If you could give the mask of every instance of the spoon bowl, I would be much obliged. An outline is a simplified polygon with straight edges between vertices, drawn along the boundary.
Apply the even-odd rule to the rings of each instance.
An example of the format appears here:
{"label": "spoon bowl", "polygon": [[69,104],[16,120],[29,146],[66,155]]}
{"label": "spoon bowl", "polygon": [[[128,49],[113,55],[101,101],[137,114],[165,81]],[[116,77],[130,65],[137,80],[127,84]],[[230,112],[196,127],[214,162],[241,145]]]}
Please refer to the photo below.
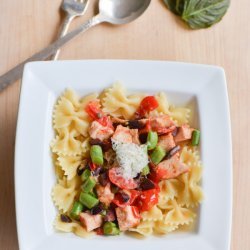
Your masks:
{"label": "spoon bowl", "polygon": [[151,1],[152,0],[100,0],[99,3],[99,9],[100,15],[102,19],[103,20],[110,23],[118,25],[121,24],[125,24],[131,22],[137,18],[144,13],[144,12],[148,7]]}

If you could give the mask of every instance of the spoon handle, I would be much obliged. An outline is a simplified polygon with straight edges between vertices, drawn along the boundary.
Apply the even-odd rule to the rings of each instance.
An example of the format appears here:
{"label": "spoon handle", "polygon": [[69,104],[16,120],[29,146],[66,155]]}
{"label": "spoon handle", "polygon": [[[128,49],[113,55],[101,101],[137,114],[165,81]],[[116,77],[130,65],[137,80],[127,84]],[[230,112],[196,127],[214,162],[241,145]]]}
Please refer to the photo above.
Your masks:
{"label": "spoon handle", "polygon": [[81,25],[77,28],[63,37],[57,40],[44,49],[22,62],[1,76],[0,77],[0,91],[1,91],[12,83],[21,78],[24,66],[28,62],[45,60],[57,51],[57,50],[68,42],[79,34],[86,31],[90,28],[102,22],[103,22],[102,18],[98,15],[90,19],[85,23]]}

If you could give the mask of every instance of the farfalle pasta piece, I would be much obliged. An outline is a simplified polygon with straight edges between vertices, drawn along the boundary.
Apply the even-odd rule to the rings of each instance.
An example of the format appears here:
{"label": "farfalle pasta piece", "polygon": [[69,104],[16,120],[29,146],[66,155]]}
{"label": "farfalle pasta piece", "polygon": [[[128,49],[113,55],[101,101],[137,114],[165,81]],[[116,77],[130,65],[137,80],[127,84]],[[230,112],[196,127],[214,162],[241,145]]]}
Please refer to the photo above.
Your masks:
{"label": "farfalle pasta piece", "polygon": [[164,193],[160,191],[159,196],[158,202],[157,206],[162,210],[163,213],[166,210],[170,210],[172,208],[172,204],[169,202],[173,199],[167,199],[164,195]]}
{"label": "farfalle pasta piece", "polygon": [[64,176],[65,182],[65,187],[70,188],[72,188],[76,190],[79,189],[80,185],[81,187],[82,182],[80,176],[77,175],[74,177],[70,180],[69,180],[65,177]]}
{"label": "farfalle pasta piece", "polygon": [[161,189],[160,194],[165,201],[167,201],[176,197],[182,188],[183,184],[177,179],[167,179],[169,180],[164,180],[159,183],[160,191]]}
{"label": "farfalle pasta piece", "polygon": [[[53,119],[54,123],[54,127],[56,130],[69,127],[70,126],[80,133],[81,134],[85,136],[87,136],[87,132],[89,127],[90,121],[89,117],[85,110],[84,109],[87,103],[95,97],[97,96],[95,94],[84,97],[81,101],[75,100],[80,98],[76,97],[75,98],[75,94],[72,90],[67,90],[65,94],[59,99],[54,111]],[[69,99],[67,95],[71,95],[69,96],[73,97]],[[64,95],[67,94],[66,96]]]}
{"label": "farfalle pasta piece", "polygon": [[185,145],[181,151],[180,158],[182,162],[188,165],[193,167],[198,166],[196,167],[201,167],[200,157],[197,149],[192,148],[192,149],[186,146]]}
{"label": "farfalle pasta piece", "polygon": [[64,172],[61,167],[57,159],[58,157],[58,155],[54,153],[52,154],[52,158],[54,166],[55,174],[58,180],[59,179],[63,179],[64,175]]}
{"label": "farfalle pasta piece", "polygon": [[196,214],[189,209],[184,207],[182,207],[180,206],[175,199],[169,201],[169,206],[170,210],[168,210],[164,216],[164,220],[162,221],[166,224],[175,225],[180,225],[189,224],[193,222],[196,215],[194,215]]}
{"label": "farfalle pasta piece", "polygon": [[98,99],[98,95],[97,93],[94,93],[87,95],[81,98],[80,101],[80,110],[84,110],[89,102],[92,100],[94,100]]}
{"label": "farfalle pasta piece", "polygon": [[189,149],[188,147],[184,147],[180,155],[181,161],[190,166],[190,171],[178,177],[178,180],[183,183],[183,187],[177,198],[178,202],[179,203],[188,207],[192,207],[198,205],[203,199],[203,193],[201,188],[199,184],[201,179],[202,173],[202,169],[199,157],[198,151],[193,149]]}
{"label": "farfalle pasta piece", "polygon": [[148,211],[144,212],[141,214],[143,222],[144,221],[157,221],[162,220],[163,216],[162,212],[156,205],[153,207]]}
{"label": "farfalle pasta piece", "polygon": [[83,156],[86,157],[88,156],[90,148],[89,138],[84,138],[83,142],[81,143],[82,153]]}
{"label": "farfalle pasta piece", "polygon": [[75,197],[77,193],[73,186],[68,188],[58,183],[53,187],[52,194],[52,198],[54,202],[54,203],[57,207],[57,208],[63,212],[67,212],[69,210],[73,203]]}
{"label": "farfalle pasta piece", "polygon": [[174,120],[177,125],[180,126],[184,124],[185,124],[189,123],[191,112],[192,111],[188,108],[181,107],[177,107],[171,106],[169,109],[169,114],[172,120]]}
{"label": "farfalle pasta piece", "polygon": [[64,97],[72,103],[76,109],[80,107],[79,97],[76,93],[76,92],[71,89],[66,89],[63,95],[61,96]]}
{"label": "farfalle pasta piece", "polygon": [[178,178],[184,185],[184,187],[180,193],[179,192],[178,201],[181,205],[185,205],[188,207],[192,206],[190,207],[197,206],[203,199],[203,192],[201,188],[198,184],[201,178],[202,172],[202,168],[200,167],[191,167],[189,172],[182,175]]}
{"label": "farfalle pasta piece", "polygon": [[154,222],[152,221],[142,221],[138,226],[134,228],[130,228],[129,231],[136,232],[140,234],[140,235],[147,236],[151,235],[153,232]]}
{"label": "farfalle pasta piece", "polygon": [[70,181],[68,181],[66,176],[62,176],[64,177],[60,179],[58,179],[58,184],[64,187],[65,188],[69,188],[70,185],[67,183]]}
{"label": "farfalle pasta piece", "polygon": [[64,172],[59,164],[55,164],[55,173],[58,179],[62,179],[64,175]]}
{"label": "farfalle pasta piece", "polygon": [[163,210],[167,208],[168,206],[168,201],[165,197],[165,195],[161,192],[160,191],[157,205],[160,209],[164,209]]}
{"label": "farfalle pasta piece", "polygon": [[162,221],[158,221],[154,223],[153,231],[157,234],[166,234],[176,230],[177,228],[178,230],[178,225],[168,224],[167,222],[167,224]]}
{"label": "farfalle pasta piece", "polygon": [[110,88],[105,92],[104,96],[101,100],[101,103],[103,107],[103,111],[115,117],[121,117],[121,116],[127,119],[131,118],[139,106],[140,103],[144,95],[132,95],[126,96],[126,91],[121,84],[117,83]]}
{"label": "farfalle pasta piece", "polygon": [[71,156],[76,155],[80,155],[82,152],[83,151],[81,146],[82,142],[76,138],[80,135],[79,134],[76,130],[73,129],[63,128],[58,130],[58,135],[52,140],[51,145],[52,151],[53,153],[57,153],[59,155]]}
{"label": "farfalle pasta piece", "polygon": [[54,228],[59,231],[62,232],[70,232],[74,233],[79,236],[84,238],[89,237],[93,235],[95,234],[92,232],[87,232],[85,228],[79,223],[74,221],[70,222],[71,223],[62,222],[60,218],[60,215],[58,215],[55,220],[54,223]]}
{"label": "farfalle pasta piece", "polygon": [[156,110],[158,114],[170,114],[169,108],[170,106],[169,107],[169,102],[168,102],[166,94],[163,92],[159,92],[159,93],[155,95],[156,100],[157,100],[159,105],[157,109]]}
{"label": "farfalle pasta piece", "polygon": [[172,116],[171,115],[169,102],[168,102],[166,94],[163,92],[159,92],[159,93],[155,95],[155,97],[157,100],[159,105],[157,109],[154,110],[149,113],[149,117],[155,117],[160,116],[165,114],[169,115],[170,119],[177,125],[178,125],[178,122],[174,120]]}
{"label": "farfalle pasta piece", "polygon": [[71,188],[76,190],[79,189],[80,185],[82,184],[81,179],[77,174],[76,176],[75,176],[71,179],[69,181],[65,175],[64,178],[62,180],[58,180],[58,183],[65,187],[66,188]]}
{"label": "farfalle pasta piece", "polygon": [[61,167],[64,172],[64,173],[67,177],[68,180],[70,180],[74,177],[76,176],[76,172],[79,165],[80,166],[81,163],[84,163],[81,156],[59,156],[57,160],[58,160],[58,163]]}

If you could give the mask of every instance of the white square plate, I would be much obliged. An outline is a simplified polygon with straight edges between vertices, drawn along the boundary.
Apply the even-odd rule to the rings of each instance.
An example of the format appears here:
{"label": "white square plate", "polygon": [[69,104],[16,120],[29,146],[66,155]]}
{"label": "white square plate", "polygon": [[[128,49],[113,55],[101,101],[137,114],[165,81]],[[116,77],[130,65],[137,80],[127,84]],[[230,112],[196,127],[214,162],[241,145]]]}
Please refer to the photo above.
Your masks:
{"label": "white square plate", "polygon": [[[35,250],[100,249],[104,250],[116,248],[120,250],[135,249],[151,250],[155,249],[182,250],[228,250],[230,243],[232,196],[232,161],[230,123],[228,99],[225,75],[223,69],[212,66],[189,64],[173,62],[145,61],[90,60],[86,61],[36,62],[27,64],[24,71],[17,127],[15,161],[16,212],[19,244],[21,250]],[[66,88],[70,87],[82,95],[95,91],[100,91],[117,80],[121,81],[130,92],[142,92],[153,93],[165,90],[171,103],[178,105],[192,104],[195,110],[195,125],[199,127],[202,135],[201,146],[201,153],[204,169],[202,182],[205,198],[199,209],[197,224],[195,230],[191,232],[179,232],[160,237],[154,236],[142,240],[126,236],[112,237],[96,237],[92,239],[83,239],[71,234],[55,232],[52,225],[56,214],[56,210],[51,199],[51,190],[55,181],[49,144],[54,135],[52,127],[52,110],[57,98]]]}

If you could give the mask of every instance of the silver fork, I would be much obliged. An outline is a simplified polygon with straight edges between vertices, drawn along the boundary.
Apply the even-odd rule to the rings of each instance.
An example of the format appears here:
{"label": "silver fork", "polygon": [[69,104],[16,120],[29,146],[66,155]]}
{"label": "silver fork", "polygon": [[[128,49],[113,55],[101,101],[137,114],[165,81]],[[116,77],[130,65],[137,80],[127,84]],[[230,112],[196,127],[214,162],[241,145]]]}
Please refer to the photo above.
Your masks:
{"label": "silver fork", "polygon": [[[59,35],[60,38],[64,36],[67,32],[70,25],[70,24],[75,17],[82,16],[85,12],[87,8],[89,1],[90,0],[63,0],[62,5],[61,3],[61,8],[65,13],[66,15],[63,23]],[[53,60],[57,60],[58,56],[59,56],[60,50],[57,50],[55,54],[53,55],[51,59]]]}

